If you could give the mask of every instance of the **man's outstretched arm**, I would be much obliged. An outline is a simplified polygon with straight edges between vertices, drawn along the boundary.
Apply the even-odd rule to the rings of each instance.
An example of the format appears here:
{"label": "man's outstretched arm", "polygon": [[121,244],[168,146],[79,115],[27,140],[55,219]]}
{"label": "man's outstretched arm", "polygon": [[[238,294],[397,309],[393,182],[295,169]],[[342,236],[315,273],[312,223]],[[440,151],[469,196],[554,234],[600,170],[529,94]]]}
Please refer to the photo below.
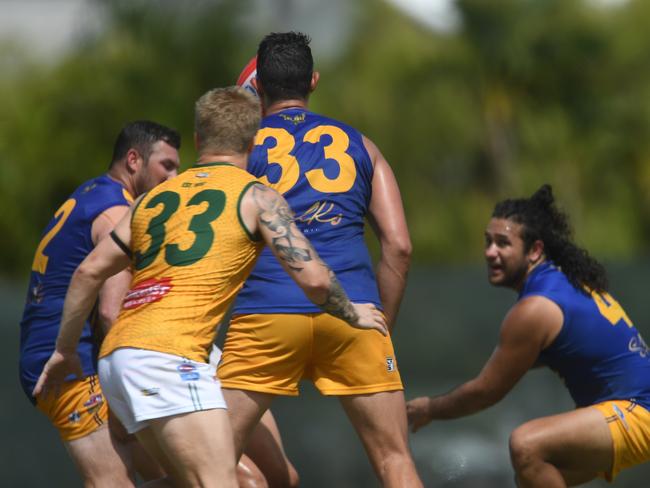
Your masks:
{"label": "man's outstretched arm", "polygon": [[477,377],[463,384],[446,394],[437,396],[416,398],[407,402],[407,412],[413,433],[434,419],[451,419],[466,416],[488,408],[502,399],[514,386],[525,373],[534,366],[542,349],[548,346],[558,332],[563,321],[563,315],[558,306],[546,298],[535,296],[524,299],[515,305],[504,319],[501,329],[499,343]]}

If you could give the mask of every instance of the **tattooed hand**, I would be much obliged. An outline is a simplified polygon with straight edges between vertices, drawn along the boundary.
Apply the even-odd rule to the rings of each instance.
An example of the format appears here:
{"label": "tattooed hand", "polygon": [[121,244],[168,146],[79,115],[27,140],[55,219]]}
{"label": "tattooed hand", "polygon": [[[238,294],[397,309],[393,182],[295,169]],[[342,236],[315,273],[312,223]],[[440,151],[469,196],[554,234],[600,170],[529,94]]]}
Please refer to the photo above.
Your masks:
{"label": "tattooed hand", "polygon": [[330,284],[325,303],[317,304],[322,310],[343,320],[355,328],[364,329],[375,329],[385,336],[388,334],[387,329],[387,325],[383,313],[376,308],[375,305],[369,303],[363,304],[352,303],[349,299],[332,271],[328,269],[330,278]]}
{"label": "tattooed hand", "polygon": [[376,330],[384,336],[388,336],[388,330],[386,320],[383,313],[377,309],[375,305],[370,303],[352,303],[352,304],[358,317],[357,323],[353,323],[347,322],[355,328],[368,330],[372,329]]}

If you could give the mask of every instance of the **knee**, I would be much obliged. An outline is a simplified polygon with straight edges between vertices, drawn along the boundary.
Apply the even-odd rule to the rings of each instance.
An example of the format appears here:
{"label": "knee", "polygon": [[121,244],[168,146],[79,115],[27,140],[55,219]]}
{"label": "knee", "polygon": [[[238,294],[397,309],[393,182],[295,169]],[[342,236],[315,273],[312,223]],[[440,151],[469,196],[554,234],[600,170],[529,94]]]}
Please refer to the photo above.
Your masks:
{"label": "knee", "polygon": [[84,488],[105,488],[118,486],[128,488],[135,488],[136,484],[135,479],[126,473],[120,472],[101,472],[103,473],[82,474]]}
{"label": "knee", "polygon": [[294,466],[290,464],[289,467],[289,481],[288,488],[296,488],[300,485],[299,484],[300,479],[298,473],[294,467]]}
{"label": "knee", "polygon": [[263,475],[257,474],[250,474],[243,475],[239,474],[237,477],[238,485],[241,488],[270,488],[266,480]]}
{"label": "knee", "polygon": [[263,474],[255,467],[247,466],[239,462],[236,472],[237,481],[240,488],[269,488],[267,481]]}
{"label": "knee", "polygon": [[269,488],[298,488],[300,480],[298,473],[292,464],[288,463],[285,469],[279,470],[275,470],[266,474]]}
{"label": "knee", "polygon": [[382,479],[389,479],[397,473],[410,472],[415,472],[415,465],[410,451],[406,445],[404,448],[396,449],[382,452],[376,459],[379,474]]}
{"label": "knee", "polygon": [[513,467],[517,473],[528,467],[540,458],[540,453],[535,441],[533,433],[525,424],[514,430],[510,436],[509,445],[510,456]]}

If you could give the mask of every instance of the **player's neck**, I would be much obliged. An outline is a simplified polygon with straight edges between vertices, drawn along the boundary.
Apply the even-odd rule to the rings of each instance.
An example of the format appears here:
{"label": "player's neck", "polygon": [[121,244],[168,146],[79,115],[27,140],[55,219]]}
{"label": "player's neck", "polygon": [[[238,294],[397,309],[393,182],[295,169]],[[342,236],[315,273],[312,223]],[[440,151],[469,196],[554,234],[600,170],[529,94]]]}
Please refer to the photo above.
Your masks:
{"label": "player's neck", "polygon": [[267,107],[266,107],[264,111],[265,115],[270,115],[284,110],[291,109],[307,109],[308,105],[308,101],[301,99],[291,99],[287,100],[283,100],[274,102]]}
{"label": "player's neck", "polygon": [[542,255],[536,262],[530,263],[526,272],[521,281],[512,287],[518,293],[522,291],[523,287],[531,275],[536,269],[537,267],[546,262],[546,257]]}
{"label": "player's neck", "polygon": [[246,169],[247,163],[247,154],[242,154],[228,155],[212,153],[207,153],[203,154],[200,154],[196,164],[197,165],[207,164],[212,163],[229,163],[242,169]]}
{"label": "player's neck", "polygon": [[109,169],[107,176],[117,182],[121,184],[131,196],[134,199],[138,196],[136,191],[134,182],[128,175],[121,171],[116,167]]}

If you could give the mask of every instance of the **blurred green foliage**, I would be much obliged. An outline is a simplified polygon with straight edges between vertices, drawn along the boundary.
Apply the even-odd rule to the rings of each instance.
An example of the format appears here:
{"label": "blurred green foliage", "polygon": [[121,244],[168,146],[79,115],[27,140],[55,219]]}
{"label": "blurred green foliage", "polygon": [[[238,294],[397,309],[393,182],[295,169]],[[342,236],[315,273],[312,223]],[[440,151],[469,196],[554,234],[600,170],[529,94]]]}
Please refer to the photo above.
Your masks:
{"label": "blurred green foliage", "polygon": [[[496,199],[528,195],[544,182],[553,184],[559,201],[572,216],[579,242],[586,245],[597,257],[616,258],[642,254],[650,242],[650,64],[650,2],[631,0],[616,8],[599,8],[585,0],[457,0],[460,28],[447,34],[430,31],[377,0],[359,0],[359,14],[345,49],[333,59],[316,61],[322,79],[311,108],[355,125],[376,142],[393,167],[400,183],[418,263],[477,261],[481,257],[482,231]],[[12,45],[0,46],[0,217],[0,270],[6,275],[25,276],[42,228],[66,196],[81,182],[106,170],[116,132],[127,121],[146,117],[180,129],[183,136],[182,159],[186,168],[192,161],[192,113],[194,100],[211,87],[232,84],[262,35],[245,22],[253,3],[240,0],[212,2],[139,2],[95,0],[108,15],[104,30],[88,34],[56,63],[40,64]]]}

